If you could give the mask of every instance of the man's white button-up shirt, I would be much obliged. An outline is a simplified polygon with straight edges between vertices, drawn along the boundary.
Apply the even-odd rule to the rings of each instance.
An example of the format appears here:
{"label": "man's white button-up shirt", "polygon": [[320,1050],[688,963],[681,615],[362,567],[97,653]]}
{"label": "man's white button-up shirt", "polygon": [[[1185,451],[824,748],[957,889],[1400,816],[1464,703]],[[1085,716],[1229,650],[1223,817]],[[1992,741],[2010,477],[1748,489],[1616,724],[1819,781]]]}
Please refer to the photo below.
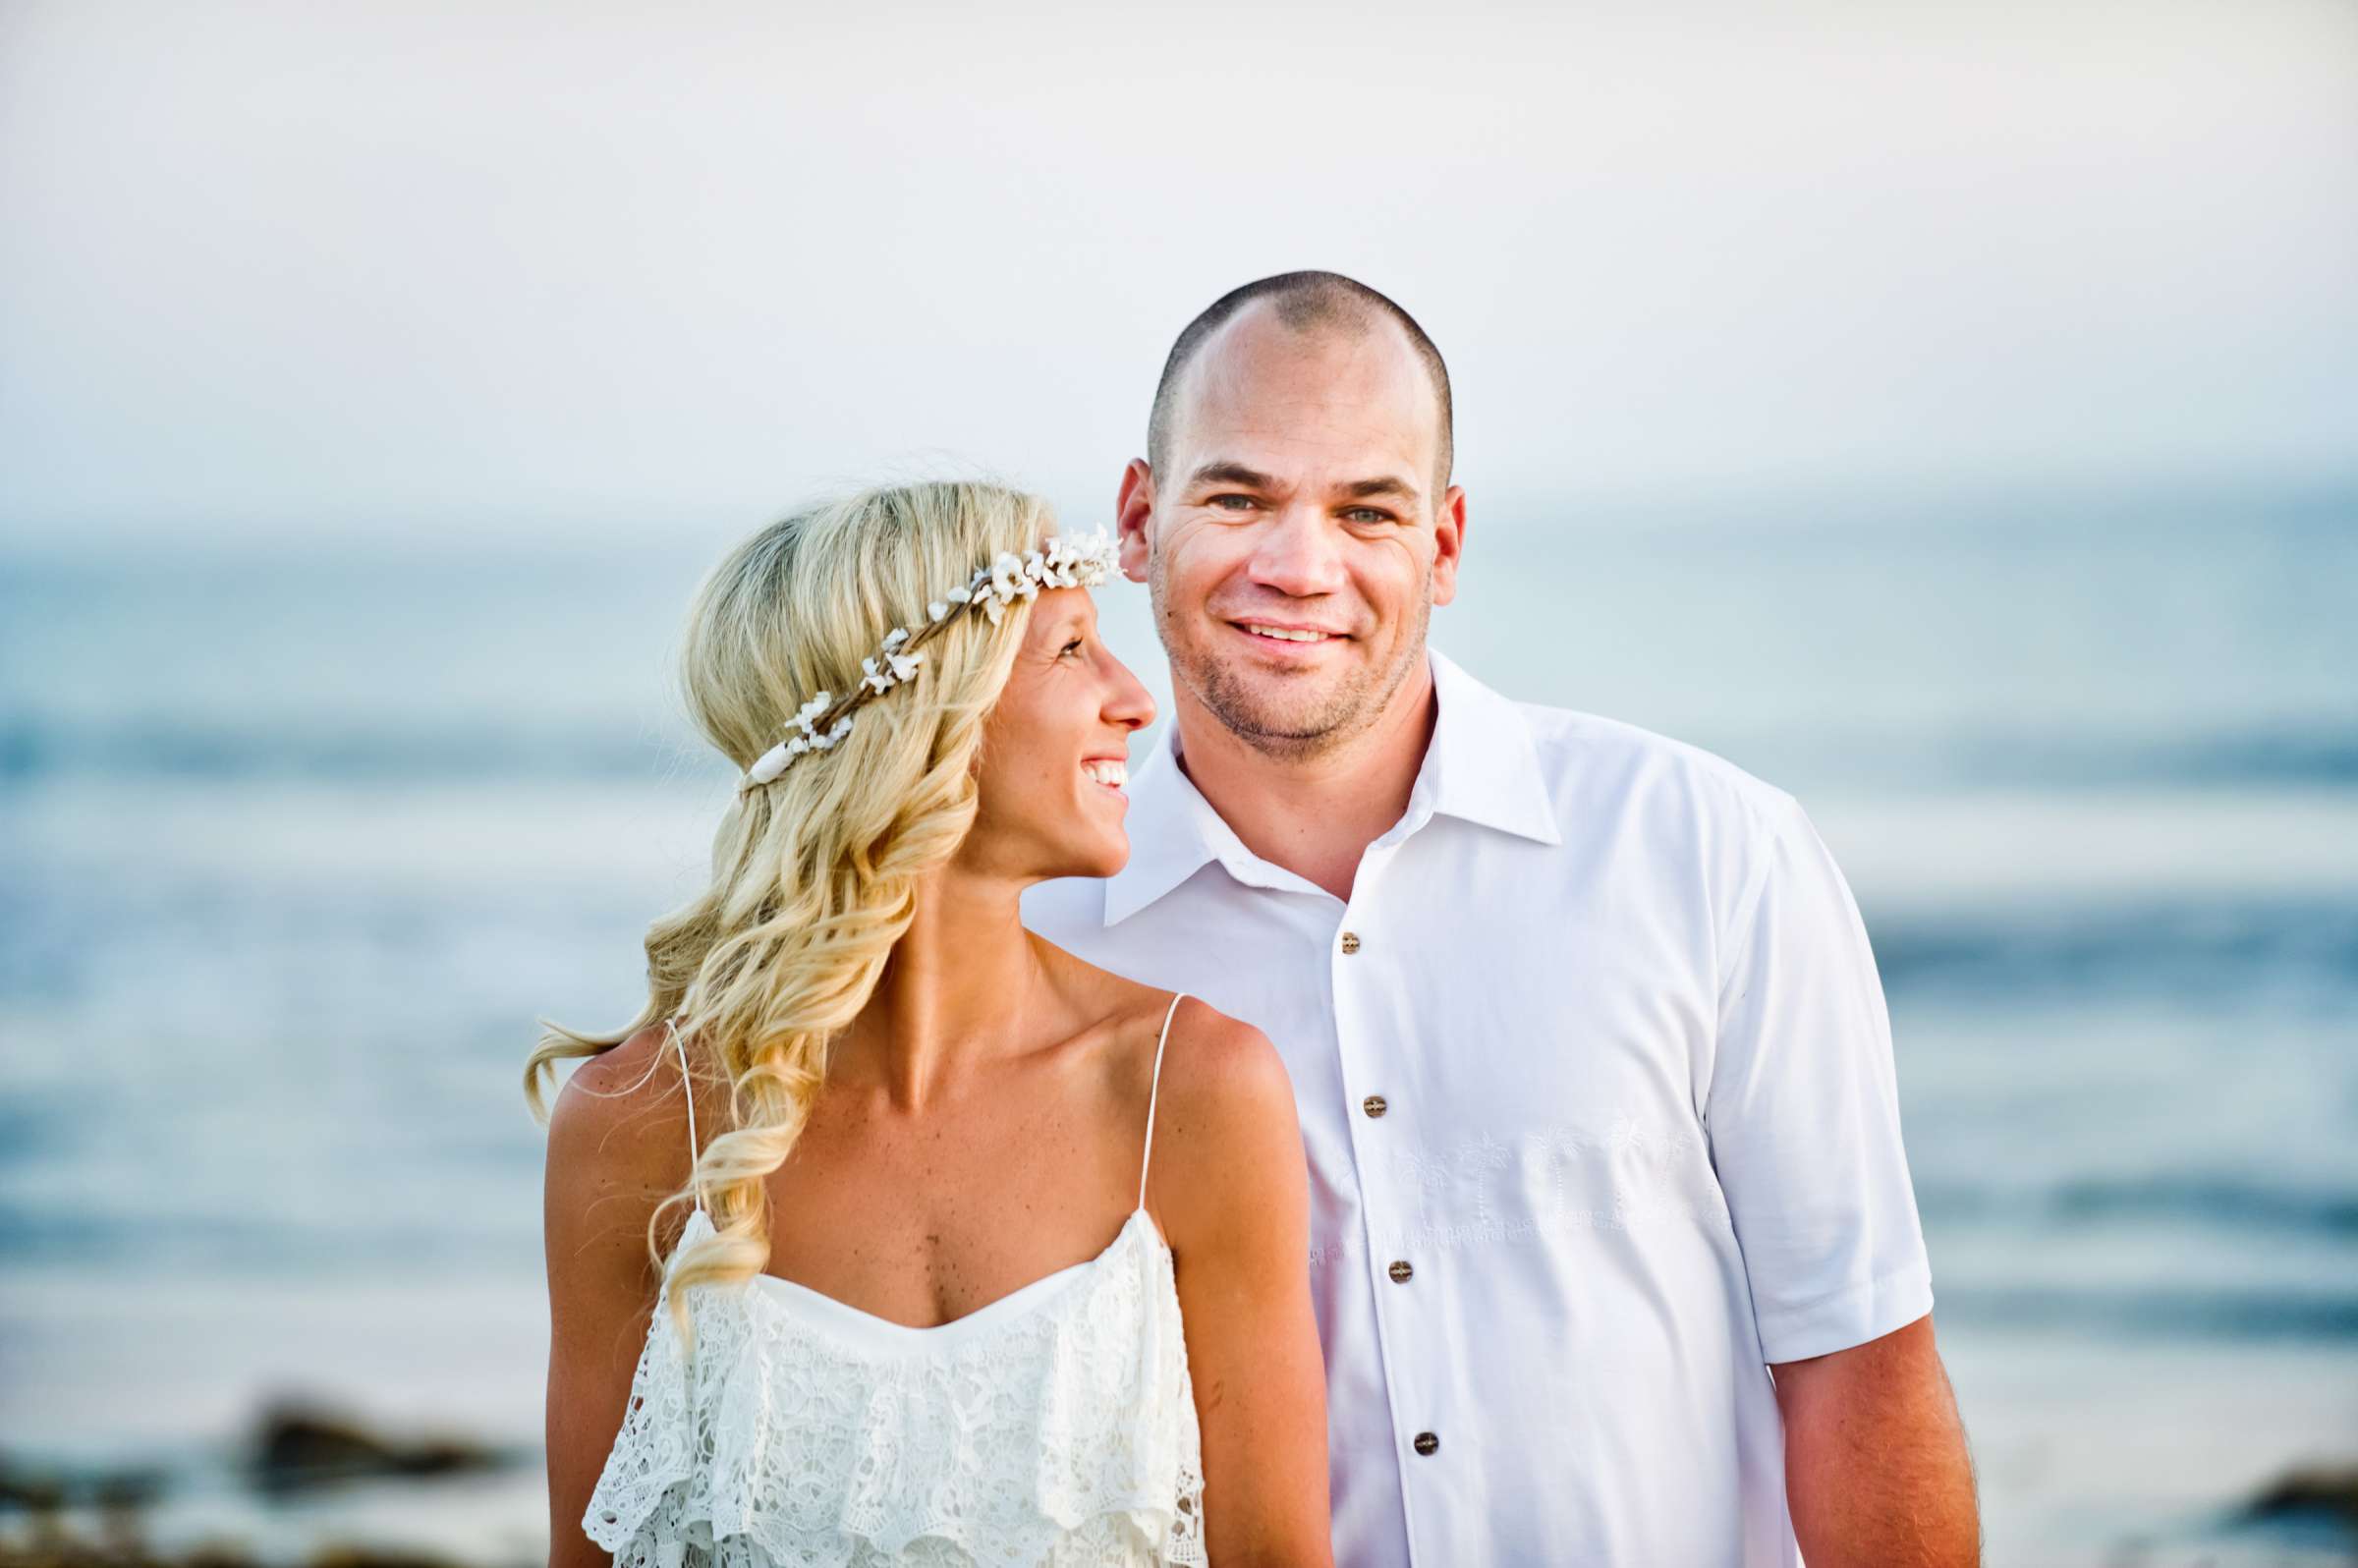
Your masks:
{"label": "man's white button-up shirt", "polygon": [[1404,816],[1365,851],[1348,903],[1248,851],[1180,768],[1172,724],[1131,786],[1131,861],[1115,878],[1042,883],[1025,899],[1032,928],[1106,970],[1194,994],[1267,1034],[1290,1069],[1311,1167],[1313,1285],[1328,1378],[1334,1544],[1344,1567],[1798,1565],[1784,1495],[1780,1423],[1768,1367],[1881,1337],[1932,1310],[1929,1268],[1902,1148],[1887,1016],[1867,935],[1842,875],[1795,800],[1712,755],[1627,724],[1502,699],[1433,651],[1436,724]]}

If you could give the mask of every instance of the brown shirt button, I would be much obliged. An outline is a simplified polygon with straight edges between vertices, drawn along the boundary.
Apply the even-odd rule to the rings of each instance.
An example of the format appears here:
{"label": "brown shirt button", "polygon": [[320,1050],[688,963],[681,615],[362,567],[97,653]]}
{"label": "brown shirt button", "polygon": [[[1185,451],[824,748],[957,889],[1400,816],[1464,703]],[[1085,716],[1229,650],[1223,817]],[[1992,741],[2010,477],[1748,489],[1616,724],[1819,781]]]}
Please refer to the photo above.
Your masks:
{"label": "brown shirt button", "polygon": [[1394,1282],[1404,1283],[1411,1279],[1414,1271],[1411,1263],[1406,1260],[1395,1260],[1388,1267],[1389,1276]]}
{"label": "brown shirt button", "polygon": [[1345,955],[1356,954],[1360,948],[1360,939],[1355,932],[1346,931],[1342,933],[1340,944],[1341,950]]}
{"label": "brown shirt button", "polygon": [[1369,1118],[1379,1118],[1385,1114],[1388,1108],[1388,1102],[1382,1094],[1372,1094],[1363,1099],[1363,1111]]}
{"label": "brown shirt button", "polygon": [[1413,1441],[1413,1447],[1418,1454],[1428,1456],[1435,1452],[1440,1444],[1436,1433],[1426,1431],[1416,1435]]}

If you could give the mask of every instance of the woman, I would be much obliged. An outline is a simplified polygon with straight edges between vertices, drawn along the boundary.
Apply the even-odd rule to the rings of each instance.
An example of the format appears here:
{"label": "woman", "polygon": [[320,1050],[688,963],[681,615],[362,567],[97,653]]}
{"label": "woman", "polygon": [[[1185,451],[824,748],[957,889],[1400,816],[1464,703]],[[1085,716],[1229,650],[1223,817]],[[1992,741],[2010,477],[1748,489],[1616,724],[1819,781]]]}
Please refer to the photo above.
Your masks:
{"label": "woman", "polygon": [[995,486],[942,482],[870,492],[764,529],[726,558],[696,599],[684,652],[686,693],[702,731],[745,774],[717,834],[710,886],[648,932],[649,1001],[638,1022],[613,1036],[551,1029],[526,1071],[533,1107],[556,1060],[585,1055],[550,1116],[545,1224],[553,1320],[547,1415],[554,1564],[622,1564],[1328,1563],[1322,1378],[1307,1285],[1307,1177],[1288,1080],[1264,1036],[1204,1005],[1091,968],[1022,928],[1019,893],[1045,877],[1111,874],[1126,862],[1125,744],[1152,718],[1151,700],[1098,639],[1088,587],[1111,566],[1103,541],[1057,541],[1043,503]]}

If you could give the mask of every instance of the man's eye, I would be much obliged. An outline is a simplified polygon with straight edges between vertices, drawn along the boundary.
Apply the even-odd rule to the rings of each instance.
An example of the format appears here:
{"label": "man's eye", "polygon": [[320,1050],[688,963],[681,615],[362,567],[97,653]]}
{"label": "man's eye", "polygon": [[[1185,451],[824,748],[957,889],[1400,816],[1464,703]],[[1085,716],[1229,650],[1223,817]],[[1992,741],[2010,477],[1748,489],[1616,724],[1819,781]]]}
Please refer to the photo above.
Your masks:
{"label": "man's eye", "polygon": [[1350,509],[1344,514],[1348,520],[1361,523],[1382,523],[1391,521],[1389,514],[1377,509],[1361,507]]}
{"label": "man's eye", "polygon": [[1257,504],[1252,497],[1235,494],[1225,494],[1211,497],[1208,504],[1217,508],[1231,510],[1240,510]]}

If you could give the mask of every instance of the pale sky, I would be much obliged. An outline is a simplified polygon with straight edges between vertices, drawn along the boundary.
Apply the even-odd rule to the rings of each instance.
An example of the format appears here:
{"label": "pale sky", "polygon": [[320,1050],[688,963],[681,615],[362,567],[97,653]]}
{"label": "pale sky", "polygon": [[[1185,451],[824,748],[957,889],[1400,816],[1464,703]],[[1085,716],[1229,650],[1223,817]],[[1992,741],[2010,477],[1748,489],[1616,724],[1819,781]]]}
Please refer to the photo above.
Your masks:
{"label": "pale sky", "polygon": [[1696,498],[1729,512],[1846,489],[2348,484],[2358,474],[2358,12],[2340,0],[1790,6],[958,6],[0,2],[0,531],[24,540],[612,537],[681,526],[740,532],[813,492],[948,466],[1017,478],[1095,522],[1142,434],[1159,359],[1185,319],[1234,283],[1300,265],[1343,269],[1395,296],[1437,339],[1457,380],[1459,477],[1495,516]]}

